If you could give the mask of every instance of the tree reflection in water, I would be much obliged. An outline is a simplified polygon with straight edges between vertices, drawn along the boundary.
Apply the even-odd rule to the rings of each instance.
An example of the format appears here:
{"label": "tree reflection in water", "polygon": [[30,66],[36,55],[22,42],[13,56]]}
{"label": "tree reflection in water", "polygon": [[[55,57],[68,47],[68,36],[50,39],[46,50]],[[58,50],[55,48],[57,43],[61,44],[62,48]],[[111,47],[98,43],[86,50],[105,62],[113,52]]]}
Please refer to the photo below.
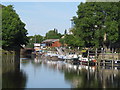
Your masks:
{"label": "tree reflection in water", "polygon": [[77,69],[77,71],[73,71],[71,70],[70,72],[66,71],[64,72],[65,74],[65,79],[72,82],[74,87],[77,88],[120,88],[120,81],[119,83],[120,79],[120,71],[116,70],[109,70],[105,69],[101,70],[102,69],[97,70],[97,67],[95,71],[96,72],[91,72],[89,68],[87,69],[89,70],[82,69],[78,71]]}
{"label": "tree reflection in water", "polygon": [[47,61],[45,62],[44,60],[44,65],[45,63],[47,67],[48,65],[48,67],[56,70],[56,69],[64,73],[65,80],[69,83],[71,82],[72,83],[72,87],[75,88],[120,88],[120,70],[118,69],[110,69],[106,68],[102,69],[102,67],[92,66],[78,65],[74,65],[66,63],[66,64],[61,63],[61,65],[59,62],[55,61]]}
{"label": "tree reflection in water", "polygon": [[[49,72],[50,74],[53,69],[55,71],[53,72],[58,72],[62,73],[63,76],[61,77],[64,77],[64,81],[68,84],[73,88],[119,88],[120,86],[120,70],[115,68],[114,69],[102,67],[92,66],[78,65],[74,65],[67,63],[63,61],[54,61],[42,60],[41,58],[37,57],[33,58],[26,59],[24,58],[21,63],[22,63],[22,65],[26,67],[31,66],[33,68],[39,69],[38,70],[38,75],[36,76],[36,80],[38,83],[42,83],[44,81],[39,80],[40,75],[45,75],[46,74],[45,70],[50,70]],[[3,80],[3,88],[25,88],[27,83],[28,83],[27,80],[30,82],[32,82],[28,76],[30,74],[28,69],[28,72],[24,72],[20,70],[20,65],[17,63],[12,63],[6,62],[8,63],[3,63],[3,72],[2,76]],[[57,82],[56,83],[60,82],[59,81],[53,80],[53,81],[49,83]],[[26,68],[23,68],[23,70],[25,69],[26,71]],[[40,71],[45,71],[41,73]],[[33,73],[33,71],[30,72]],[[49,68],[51,69],[46,69]],[[45,77],[47,78],[49,77]],[[54,75],[53,76],[54,78]]]}
{"label": "tree reflection in water", "polygon": [[74,72],[76,71],[71,71],[69,72],[65,71],[65,79],[72,82],[73,83],[73,87],[76,88],[96,88],[101,87],[101,82],[97,82],[99,81],[95,78],[94,74],[91,73],[91,74],[86,71],[85,69],[82,69],[78,72],[80,73]]}
{"label": "tree reflection in water", "polygon": [[13,71],[9,72],[2,74],[2,88],[24,88],[26,83],[26,75],[21,71]]}
{"label": "tree reflection in water", "polygon": [[4,56],[2,59],[3,63],[2,64],[2,86],[3,90],[5,88],[25,88],[26,83],[27,79],[26,74],[20,70],[20,63],[18,62],[13,62],[15,61],[11,59],[17,59],[15,60],[19,61],[21,59],[19,58],[12,58],[14,57],[11,58],[11,55],[10,57],[8,56],[7,60]]}

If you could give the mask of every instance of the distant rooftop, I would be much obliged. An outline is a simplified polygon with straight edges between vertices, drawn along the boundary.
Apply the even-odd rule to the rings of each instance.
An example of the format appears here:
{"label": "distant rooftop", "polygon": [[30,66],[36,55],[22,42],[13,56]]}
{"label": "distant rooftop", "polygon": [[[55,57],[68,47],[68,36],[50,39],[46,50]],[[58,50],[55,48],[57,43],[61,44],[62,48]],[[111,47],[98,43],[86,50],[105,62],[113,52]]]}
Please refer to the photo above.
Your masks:
{"label": "distant rooftop", "polygon": [[59,41],[59,39],[46,39],[48,40],[44,40],[42,43],[48,42],[52,42]]}

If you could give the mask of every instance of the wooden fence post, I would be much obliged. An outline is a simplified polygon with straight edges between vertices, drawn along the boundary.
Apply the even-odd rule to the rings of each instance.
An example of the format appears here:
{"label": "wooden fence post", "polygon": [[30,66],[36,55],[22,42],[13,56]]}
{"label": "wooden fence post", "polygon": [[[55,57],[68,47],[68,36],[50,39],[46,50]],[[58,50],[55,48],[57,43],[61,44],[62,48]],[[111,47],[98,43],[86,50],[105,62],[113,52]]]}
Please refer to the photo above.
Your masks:
{"label": "wooden fence post", "polygon": [[95,57],[97,60],[97,47],[95,53]]}
{"label": "wooden fence post", "polygon": [[89,59],[89,48],[88,51],[88,56],[87,56]]}
{"label": "wooden fence post", "polygon": [[114,57],[113,53],[114,54],[113,52],[113,47],[112,50],[112,69],[113,69]]}

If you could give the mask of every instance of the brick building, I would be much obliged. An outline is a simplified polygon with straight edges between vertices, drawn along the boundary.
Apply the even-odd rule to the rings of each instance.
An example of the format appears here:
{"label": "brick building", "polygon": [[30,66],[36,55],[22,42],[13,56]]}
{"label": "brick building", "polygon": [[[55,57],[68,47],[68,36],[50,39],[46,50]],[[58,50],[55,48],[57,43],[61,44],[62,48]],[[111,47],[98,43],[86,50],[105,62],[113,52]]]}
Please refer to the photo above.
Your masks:
{"label": "brick building", "polygon": [[49,39],[45,40],[41,43],[44,44],[45,44],[46,47],[60,47],[62,45],[59,41],[59,39]]}

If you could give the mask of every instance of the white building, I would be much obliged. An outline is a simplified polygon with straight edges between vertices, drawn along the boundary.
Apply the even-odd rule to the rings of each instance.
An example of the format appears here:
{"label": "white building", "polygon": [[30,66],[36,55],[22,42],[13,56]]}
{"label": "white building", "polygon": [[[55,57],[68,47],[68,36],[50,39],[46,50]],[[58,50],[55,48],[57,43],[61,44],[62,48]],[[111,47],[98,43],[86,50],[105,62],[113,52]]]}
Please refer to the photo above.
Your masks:
{"label": "white building", "polygon": [[34,47],[35,51],[39,51],[41,47],[39,46],[41,46],[40,43],[34,43]]}

